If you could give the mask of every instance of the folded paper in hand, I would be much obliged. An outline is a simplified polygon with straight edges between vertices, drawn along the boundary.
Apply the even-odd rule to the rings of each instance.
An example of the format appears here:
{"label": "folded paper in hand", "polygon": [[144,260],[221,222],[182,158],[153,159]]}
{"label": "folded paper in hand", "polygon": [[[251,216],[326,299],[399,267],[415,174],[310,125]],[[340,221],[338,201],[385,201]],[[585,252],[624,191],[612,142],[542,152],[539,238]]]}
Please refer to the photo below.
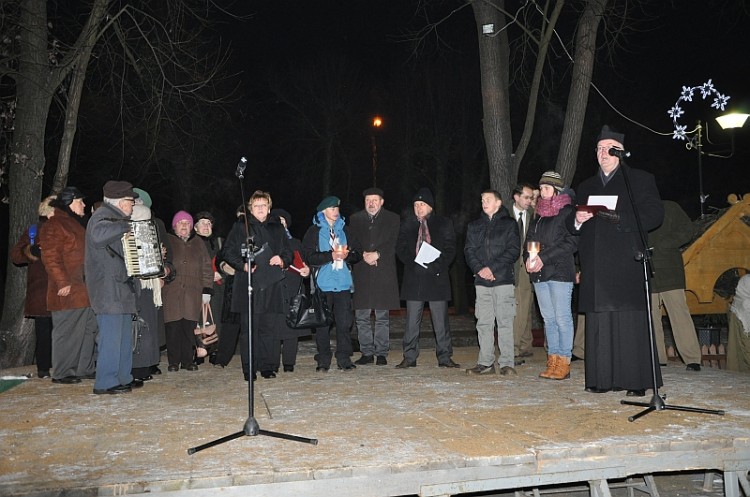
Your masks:
{"label": "folded paper in hand", "polygon": [[428,267],[425,265],[434,261],[441,255],[441,251],[437,249],[428,243],[427,242],[423,242],[417,255],[415,259],[415,262],[423,267]]}

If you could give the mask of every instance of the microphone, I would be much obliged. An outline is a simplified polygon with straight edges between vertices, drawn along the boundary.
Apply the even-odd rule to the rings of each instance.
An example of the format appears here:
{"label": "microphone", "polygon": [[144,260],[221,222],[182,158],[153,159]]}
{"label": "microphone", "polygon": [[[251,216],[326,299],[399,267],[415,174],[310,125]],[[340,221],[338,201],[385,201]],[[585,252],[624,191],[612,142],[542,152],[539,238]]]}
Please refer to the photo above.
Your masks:
{"label": "microphone", "polygon": [[617,149],[613,147],[608,150],[608,154],[611,156],[617,157],[621,159],[627,158],[631,156],[631,153],[624,150],[618,149]]}
{"label": "microphone", "polygon": [[237,168],[235,174],[239,179],[243,179],[244,177],[244,172],[246,168],[247,163],[247,159],[243,156],[240,160],[237,166]]}

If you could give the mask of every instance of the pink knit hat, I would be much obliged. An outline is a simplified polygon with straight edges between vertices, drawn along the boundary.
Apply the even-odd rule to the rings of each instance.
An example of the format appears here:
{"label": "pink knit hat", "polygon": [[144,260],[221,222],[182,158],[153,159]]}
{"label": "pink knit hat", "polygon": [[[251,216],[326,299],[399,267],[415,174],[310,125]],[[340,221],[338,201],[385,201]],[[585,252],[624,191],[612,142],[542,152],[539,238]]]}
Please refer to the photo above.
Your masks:
{"label": "pink knit hat", "polygon": [[178,222],[186,220],[190,222],[190,229],[192,229],[194,222],[192,217],[187,211],[182,210],[177,212],[174,216],[172,220],[172,227],[174,228]]}

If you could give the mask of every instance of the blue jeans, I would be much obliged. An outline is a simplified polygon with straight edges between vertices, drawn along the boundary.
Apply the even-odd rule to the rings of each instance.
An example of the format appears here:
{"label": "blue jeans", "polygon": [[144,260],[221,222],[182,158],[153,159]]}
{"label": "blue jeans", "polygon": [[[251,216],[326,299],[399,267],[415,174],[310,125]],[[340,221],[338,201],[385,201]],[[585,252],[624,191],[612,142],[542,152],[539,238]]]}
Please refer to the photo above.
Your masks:
{"label": "blue jeans", "polygon": [[132,346],[132,314],[101,314],[96,317],[99,328],[97,368],[96,366],[96,377],[94,385],[94,389],[108,389],[116,386],[129,384],[133,379],[131,374],[133,353]]}
{"label": "blue jeans", "polygon": [[549,355],[557,355],[570,358],[572,354],[573,336],[573,323],[571,305],[573,282],[548,281],[544,282],[534,283],[534,287],[541,314],[544,320],[546,341]]}

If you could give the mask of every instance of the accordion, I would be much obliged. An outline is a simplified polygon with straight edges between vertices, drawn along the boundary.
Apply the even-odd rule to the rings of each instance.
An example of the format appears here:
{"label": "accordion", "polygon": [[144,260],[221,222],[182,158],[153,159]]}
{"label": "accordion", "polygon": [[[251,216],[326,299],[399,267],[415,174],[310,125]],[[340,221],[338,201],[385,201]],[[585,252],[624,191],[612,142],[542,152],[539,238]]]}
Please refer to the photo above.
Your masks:
{"label": "accordion", "polygon": [[142,221],[129,221],[129,231],[124,234],[122,238],[123,254],[128,276],[142,279],[146,279],[164,276],[165,272],[160,240],[155,223],[151,219]]}

